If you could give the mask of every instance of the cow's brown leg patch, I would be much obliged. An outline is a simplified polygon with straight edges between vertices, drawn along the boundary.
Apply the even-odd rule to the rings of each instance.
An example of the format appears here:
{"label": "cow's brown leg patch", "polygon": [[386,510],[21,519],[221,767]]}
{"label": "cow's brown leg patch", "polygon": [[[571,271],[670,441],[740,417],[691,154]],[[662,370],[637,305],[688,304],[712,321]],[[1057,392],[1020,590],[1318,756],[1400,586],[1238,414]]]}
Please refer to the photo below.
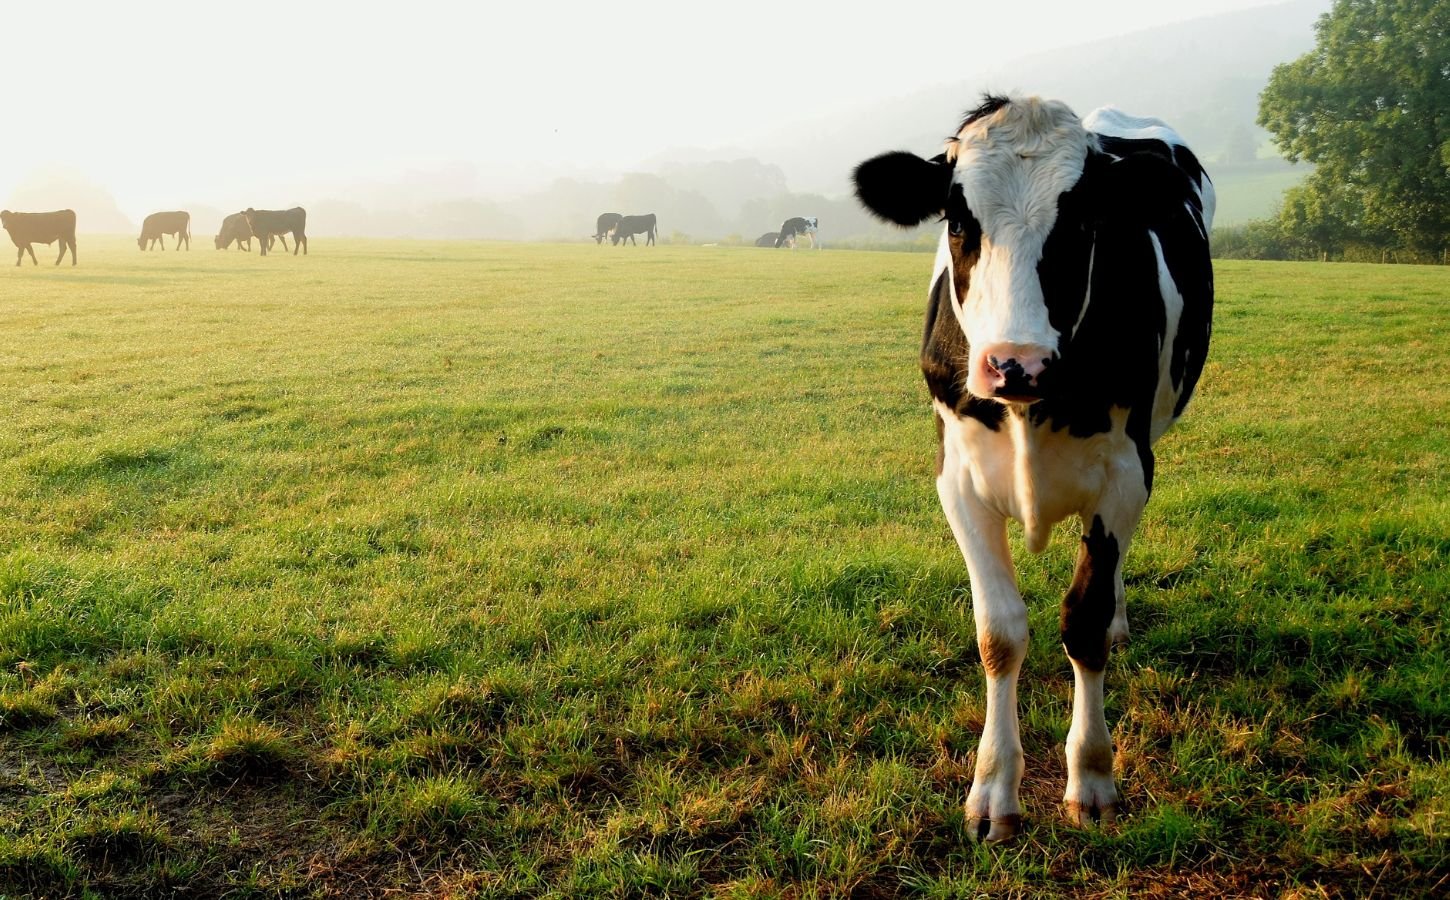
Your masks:
{"label": "cow's brown leg patch", "polygon": [[978,643],[980,656],[985,673],[988,677],[993,677],[1010,674],[1020,655],[1019,649],[1016,644],[1000,635],[987,633],[980,636]]}

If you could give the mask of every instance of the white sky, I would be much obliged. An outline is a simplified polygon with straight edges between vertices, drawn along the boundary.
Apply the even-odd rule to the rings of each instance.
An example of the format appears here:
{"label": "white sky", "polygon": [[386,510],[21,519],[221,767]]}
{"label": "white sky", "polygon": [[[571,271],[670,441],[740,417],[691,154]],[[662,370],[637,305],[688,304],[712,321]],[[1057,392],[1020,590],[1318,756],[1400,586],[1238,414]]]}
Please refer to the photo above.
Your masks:
{"label": "white sky", "polygon": [[602,0],[347,2],[98,2],[71,0],[62,4],[7,3],[0,34],[0,61],[8,77],[6,128],[0,129],[0,203],[19,185],[46,171],[75,172],[111,191],[130,216],[191,202],[279,207],[328,194],[325,186],[388,178],[459,162],[474,164],[489,184],[552,169],[562,175],[627,168],[670,147],[738,145],[797,120],[945,82],[1021,56],[1220,12],[1268,5],[1275,0],[1023,0],[1014,3],[796,0]]}

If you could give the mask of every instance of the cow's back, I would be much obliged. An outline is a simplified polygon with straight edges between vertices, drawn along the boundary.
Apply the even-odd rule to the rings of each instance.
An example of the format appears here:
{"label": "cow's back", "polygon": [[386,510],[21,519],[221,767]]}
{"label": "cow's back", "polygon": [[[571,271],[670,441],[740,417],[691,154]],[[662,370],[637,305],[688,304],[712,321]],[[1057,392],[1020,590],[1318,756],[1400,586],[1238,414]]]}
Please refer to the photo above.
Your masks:
{"label": "cow's back", "polygon": [[189,231],[190,214],[184,211],[156,212],[147,216],[143,222],[142,231],[144,236],[153,236],[163,234],[172,234]]}
{"label": "cow's back", "polygon": [[1183,299],[1175,323],[1173,298],[1165,296],[1165,330],[1169,336],[1160,355],[1160,385],[1154,412],[1152,440],[1156,440],[1184,410],[1195,389],[1206,358],[1211,331],[1213,295],[1212,267],[1209,258],[1209,238],[1216,209],[1216,194],[1213,183],[1191,149],[1176,131],[1158,118],[1132,116],[1109,106],[1092,112],[1083,124],[1098,135],[1103,151],[1119,156],[1132,152],[1150,152],[1168,160],[1186,176],[1197,195],[1198,204],[1186,203],[1183,215],[1153,229],[1161,262]]}

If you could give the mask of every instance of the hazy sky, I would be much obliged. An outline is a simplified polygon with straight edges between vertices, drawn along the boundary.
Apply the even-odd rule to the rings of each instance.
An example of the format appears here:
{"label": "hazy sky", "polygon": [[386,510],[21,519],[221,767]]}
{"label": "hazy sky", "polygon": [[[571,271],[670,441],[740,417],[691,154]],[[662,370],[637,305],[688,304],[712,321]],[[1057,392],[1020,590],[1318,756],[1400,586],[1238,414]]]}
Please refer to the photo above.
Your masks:
{"label": "hazy sky", "polygon": [[222,207],[290,205],[365,179],[383,179],[463,162],[478,168],[480,190],[543,173],[583,174],[628,168],[671,147],[739,146],[798,119],[952,80],[1023,55],[1226,11],[1268,5],[1274,0],[1149,0],[981,2],[883,2],[638,0],[448,3],[419,0],[400,2],[93,3],[71,1],[58,6],[20,2],[6,7],[0,53],[9,82],[7,125],[0,133],[0,203],[20,184],[46,172],[75,172],[111,191],[129,215],[201,201]]}

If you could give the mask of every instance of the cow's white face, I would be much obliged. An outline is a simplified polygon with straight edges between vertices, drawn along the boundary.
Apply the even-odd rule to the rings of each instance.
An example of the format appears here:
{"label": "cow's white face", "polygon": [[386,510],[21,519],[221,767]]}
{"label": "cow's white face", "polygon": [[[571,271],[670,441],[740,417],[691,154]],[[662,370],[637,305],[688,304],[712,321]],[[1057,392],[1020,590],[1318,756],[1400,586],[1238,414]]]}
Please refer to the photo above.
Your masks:
{"label": "cow's white face", "polygon": [[[944,280],[954,299],[953,309],[970,348],[966,388],[976,397],[1030,404],[1041,396],[1043,377],[1060,353],[1063,315],[1053,316],[1044,287],[1043,259],[1059,219],[1059,200],[1081,180],[1093,139],[1070,109],[1060,102],[1030,99],[990,100],[968,117],[941,157],[929,161],[904,153],[887,154],[862,164],[856,171],[857,194],[874,213],[899,224],[914,225],[935,214],[946,220],[935,264],[934,287]],[[1088,260],[1086,251],[1069,253],[1051,263],[1083,268],[1083,288]],[[1078,249],[1090,246],[1085,238]]]}
{"label": "cow's white face", "polygon": [[1052,325],[1039,268],[1049,236],[1057,223],[1059,198],[1070,190],[1082,176],[1090,139],[1073,112],[1060,102],[1034,100],[1014,102],[964,125],[946,155],[961,195],[949,194],[943,242],[948,254],[939,254],[937,275],[951,278],[957,317],[971,349],[966,388],[978,397],[1031,402],[1040,395],[1038,379],[1057,357],[1061,333]]}

